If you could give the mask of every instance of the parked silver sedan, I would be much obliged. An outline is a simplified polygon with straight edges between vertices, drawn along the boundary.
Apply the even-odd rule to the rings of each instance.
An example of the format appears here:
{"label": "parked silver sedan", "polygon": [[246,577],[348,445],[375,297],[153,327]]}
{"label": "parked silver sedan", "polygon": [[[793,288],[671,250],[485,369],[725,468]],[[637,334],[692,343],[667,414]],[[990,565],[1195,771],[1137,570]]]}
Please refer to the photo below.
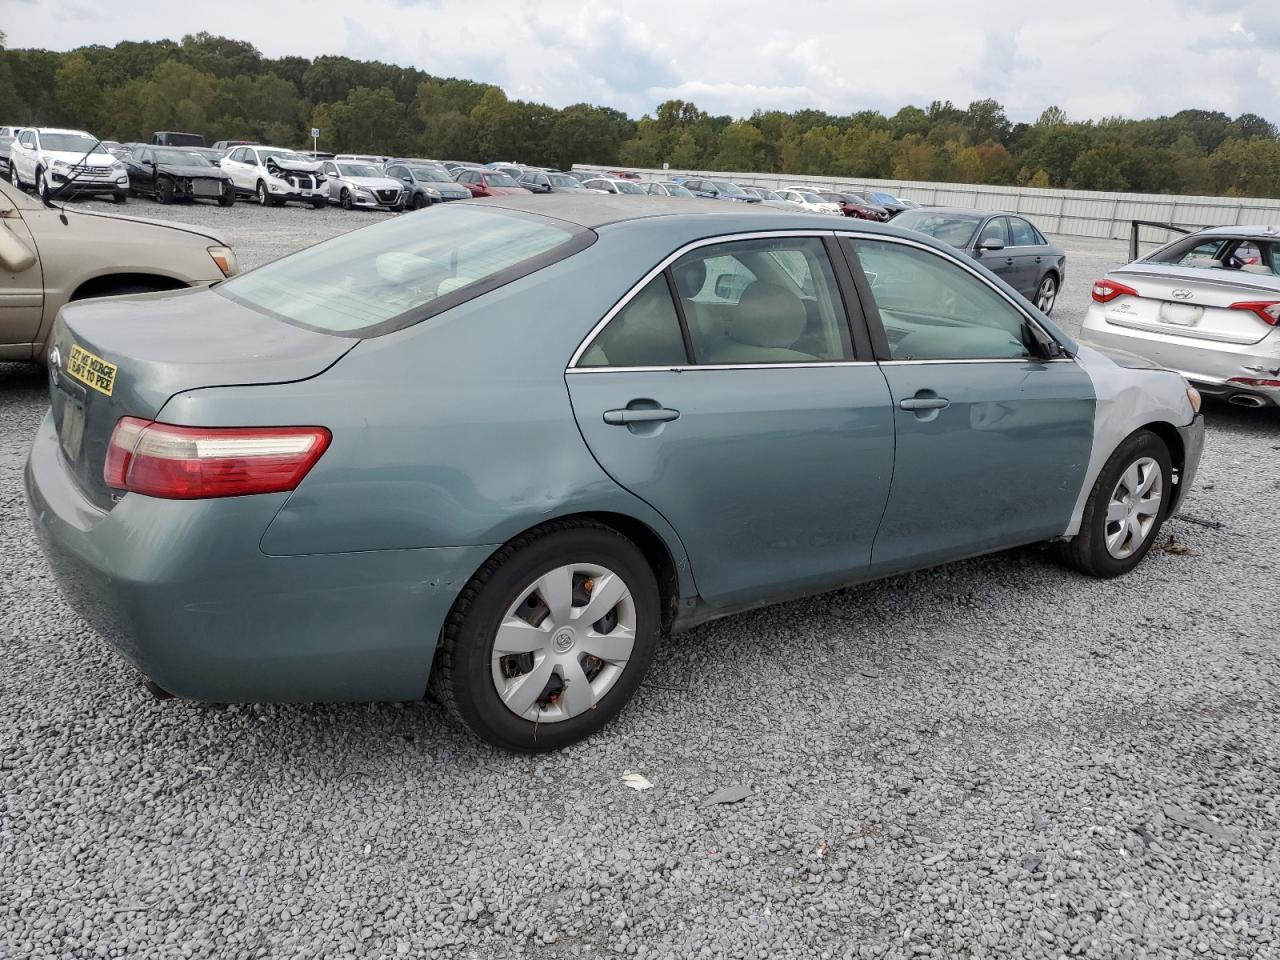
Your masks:
{"label": "parked silver sedan", "polygon": [[1206,394],[1249,407],[1280,406],[1280,226],[1232,226],[1207,229],[1175,241],[1127,265],[1112,271],[1093,285],[1091,305],[1083,326],[1083,338],[1102,346],[1121,349],[1177,371]]}
{"label": "parked silver sedan", "polygon": [[322,170],[329,199],[347,209],[358,207],[403,210],[405,202],[403,186],[398,180],[390,178],[371,164],[351,161],[325,161]]}

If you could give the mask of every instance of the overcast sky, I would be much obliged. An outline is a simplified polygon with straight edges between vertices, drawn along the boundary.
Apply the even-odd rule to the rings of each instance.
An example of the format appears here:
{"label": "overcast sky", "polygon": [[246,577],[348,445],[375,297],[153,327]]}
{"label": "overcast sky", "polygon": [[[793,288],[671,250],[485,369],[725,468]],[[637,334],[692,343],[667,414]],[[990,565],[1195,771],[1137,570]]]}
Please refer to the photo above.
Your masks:
{"label": "overcast sky", "polygon": [[490,0],[487,4],[454,0],[219,0],[215,3],[69,0],[0,0],[0,24],[11,47],[69,48],[168,37],[204,30],[248,40],[269,56],[334,54],[412,65],[428,72],[500,84],[512,96],[561,106],[582,100],[617,107],[637,117],[669,97],[690,99],[713,114],[749,115],[753,109],[815,107],[842,114],[869,107],[892,113],[903,104],[949,99],[961,106],[985,96],[1001,100],[1013,120],[1033,120],[1044,106],[1057,103],[1074,119],[1158,115],[1189,107],[1258,113],[1280,123],[1280,0],[1078,0],[1054,5],[1026,0],[916,0],[902,4],[848,0],[796,0],[792,2],[676,0]]}

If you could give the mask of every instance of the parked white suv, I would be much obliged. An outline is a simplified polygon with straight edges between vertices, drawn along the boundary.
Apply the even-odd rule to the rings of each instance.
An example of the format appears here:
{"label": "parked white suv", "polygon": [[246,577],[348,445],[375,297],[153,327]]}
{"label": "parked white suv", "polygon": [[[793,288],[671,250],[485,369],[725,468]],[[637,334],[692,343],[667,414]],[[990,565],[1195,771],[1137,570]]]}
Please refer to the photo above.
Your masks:
{"label": "parked white suv", "polygon": [[221,168],[229,174],[237,194],[255,197],[262,206],[281,206],[290,201],[307,203],[318,209],[327,205],[328,197],[320,164],[290,149],[270,146],[252,145],[233,148],[220,162]]}
{"label": "parked white suv", "polygon": [[129,179],[126,167],[89,133],[79,130],[52,128],[25,128],[9,148],[9,179],[18,189],[33,186],[41,198],[46,200],[57,194],[110,194],[116,203],[125,203],[128,197]]}

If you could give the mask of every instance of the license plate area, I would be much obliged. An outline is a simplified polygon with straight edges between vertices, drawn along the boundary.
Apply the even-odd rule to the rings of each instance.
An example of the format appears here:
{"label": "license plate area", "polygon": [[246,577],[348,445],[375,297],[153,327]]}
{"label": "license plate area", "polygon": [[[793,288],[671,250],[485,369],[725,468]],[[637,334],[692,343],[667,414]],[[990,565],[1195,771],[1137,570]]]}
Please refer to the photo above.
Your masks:
{"label": "license plate area", "polygon": [[54,382],[61,396],[61,409],[58,427],[59,444],[68,461],[73,463],[78,461],[82,450],[85,419],[85,390],[77,385],[68,383],[60,376]]}
{"label": "license plate area", "polygon": [[1197,325],[1203,315],[1203,307],[1192,304],[1169,302],[1161,302],[1159,316],[1160,322],[1168,324],[1187,327]]}

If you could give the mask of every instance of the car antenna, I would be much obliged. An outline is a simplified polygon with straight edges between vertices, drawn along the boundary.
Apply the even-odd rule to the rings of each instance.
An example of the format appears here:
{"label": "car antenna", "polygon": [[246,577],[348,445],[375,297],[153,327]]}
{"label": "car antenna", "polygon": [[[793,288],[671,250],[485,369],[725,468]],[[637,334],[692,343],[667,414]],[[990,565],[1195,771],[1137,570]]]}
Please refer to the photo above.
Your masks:
{"label": "car antenna", "polygon": [[[65,226],[70,224],[66,215],[65,200],[61,207],[56,206],[52,200],[60,195],[87,169],[86,164],[87,158],[92,155],[103,142],[100,137],[72,168],[72,176],[49,195],[42,198],[46,206],[51,209],[58,209],[60,222]],[[37,183],[37,192],[40,187]]]}

